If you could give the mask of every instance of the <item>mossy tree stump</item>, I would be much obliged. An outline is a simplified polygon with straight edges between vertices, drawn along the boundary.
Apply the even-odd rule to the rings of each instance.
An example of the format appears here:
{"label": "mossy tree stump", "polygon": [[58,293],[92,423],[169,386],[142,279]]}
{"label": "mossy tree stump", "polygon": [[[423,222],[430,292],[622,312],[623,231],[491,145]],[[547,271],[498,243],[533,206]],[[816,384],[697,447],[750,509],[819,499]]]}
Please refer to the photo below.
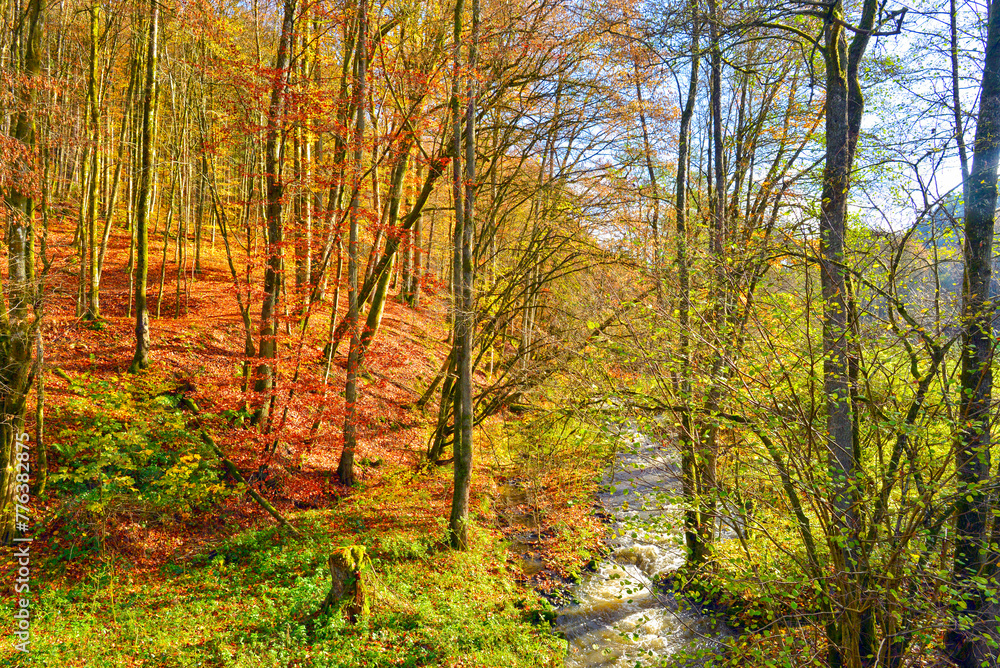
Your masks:
{"label": "mossy tree stump", "polygon": [[370,609],[370,597],[365,577],[372,566],[364,546],[349,546],[336,550],[329,558],[328,563],[332,579],[331,588],[317,615],[321,615],[331,611],[339,611],[350,623],[354,623],[360,618],[368,616]]}

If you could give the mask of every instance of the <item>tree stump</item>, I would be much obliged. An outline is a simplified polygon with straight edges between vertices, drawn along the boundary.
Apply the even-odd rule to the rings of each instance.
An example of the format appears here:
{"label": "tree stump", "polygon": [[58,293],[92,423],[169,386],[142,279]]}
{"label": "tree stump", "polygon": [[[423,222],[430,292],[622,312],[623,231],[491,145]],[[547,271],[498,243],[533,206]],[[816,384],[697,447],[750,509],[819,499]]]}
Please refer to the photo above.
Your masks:
{"label": "tree stump", "polygon": [[366,555],[364,546],[350,546],[339,549],[329,557],[328,563],[332,578],[331,589],[317,615],[321,615],[334,610],[343,614],[350,623],[354,623],[360,618],[366,617],[370,611],[370,602],[366,584],[366,573],[370,568],[370,561]]}

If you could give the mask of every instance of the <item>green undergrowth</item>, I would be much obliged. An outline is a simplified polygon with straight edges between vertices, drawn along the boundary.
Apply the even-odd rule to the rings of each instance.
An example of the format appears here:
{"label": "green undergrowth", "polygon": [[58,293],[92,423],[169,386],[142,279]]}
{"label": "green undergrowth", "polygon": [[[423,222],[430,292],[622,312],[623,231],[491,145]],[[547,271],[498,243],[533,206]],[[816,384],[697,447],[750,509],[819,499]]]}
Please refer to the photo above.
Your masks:
{"label": "green undergrowth", "polygon": [[124,522],[140,522],[144,524],[168,524],[187,521],[200,514],[211,512],[218,503],[237,490],[226,485],[214,453],[188,424],[191,415],[181,410],[176,384],[152,373],[137,377],[125,376],[94,380],[85,374],[69,381],[70,398],[55,409],[50,423],[55,427],[49,455],[59,468],[49,478],[49,491],[59,499],[54,525],[54,539],[62,548],[67,561],[84,552],[101,551],[105,535]]}
{"label": "green undergrowth", "polygon": [[[407,529],[368,531],[331,528],[364,525],[346,511],[337,509],[309,512],[296,519],[307,539],[293,542],[272,528],[242,532],[211,549],[207,546],[183,562],[168,563],[154,577],[136,578],[125,559],[107,560],[77,584],[48,585],[33,603],[32,652],[14,655],[7,638],[0,663],[28,667],[82,666],[215,667],[288,666],[374,667],[383,666],[543,666],[559,664],[565,643],[531,622],[541,605],[536,596],[519,588],[506,571],[502,547],[488,535],[478,535],[470,552],[458,553],[439,547],[437,541]],[[319,618],[310,633],[308,620],[320,606],[331,584],[326,561],[333,548],[353,544],[369,545],[374,575],[372,617],[352,626],[337,618]]]}

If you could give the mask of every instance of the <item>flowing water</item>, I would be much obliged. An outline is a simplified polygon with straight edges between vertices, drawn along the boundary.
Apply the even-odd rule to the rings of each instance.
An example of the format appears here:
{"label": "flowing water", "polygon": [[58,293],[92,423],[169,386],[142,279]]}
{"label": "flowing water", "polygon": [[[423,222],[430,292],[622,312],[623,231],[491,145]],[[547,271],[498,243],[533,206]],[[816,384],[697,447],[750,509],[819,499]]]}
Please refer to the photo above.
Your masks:
{"label": "flowing water", "polygon": [[676,600],[672,594],[654,583],[656,578],[679,568],[684,562],[682,514],[674,502],[680,489],[680,474],[674,453],[661,449],[634,429],[626,428],[619,431],[625,446],[606,475],[600,501],[614,517],[612,550],[597,566],[594,572],[585,574],[574,592],[576,604],[560,609],[556,623],[568,640],[567,668],[657,666],[683,650],[719,648],[732,635],[728,629]]}

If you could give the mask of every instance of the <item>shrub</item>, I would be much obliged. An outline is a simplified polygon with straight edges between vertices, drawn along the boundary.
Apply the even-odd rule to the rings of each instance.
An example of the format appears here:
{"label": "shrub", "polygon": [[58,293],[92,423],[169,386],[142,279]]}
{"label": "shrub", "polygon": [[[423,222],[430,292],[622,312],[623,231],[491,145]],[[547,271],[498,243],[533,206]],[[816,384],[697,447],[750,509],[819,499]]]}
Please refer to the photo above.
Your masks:
{"label": "shrub", "polygon": [[229,493],[221,479],[214,453],[186,428],[186,417],[178,410],[176,397],[156,393],[156,385],[137,386],[126,381],[90,381],[74,380],[70,387],[77,395],[56,411],[55,419],[61,426],[52,446],[62,465],[51,480],[55,488],[77,502],[96,520],[111,513],[127,511],[147,518],[187,517],[196,511],[217,502]]}

